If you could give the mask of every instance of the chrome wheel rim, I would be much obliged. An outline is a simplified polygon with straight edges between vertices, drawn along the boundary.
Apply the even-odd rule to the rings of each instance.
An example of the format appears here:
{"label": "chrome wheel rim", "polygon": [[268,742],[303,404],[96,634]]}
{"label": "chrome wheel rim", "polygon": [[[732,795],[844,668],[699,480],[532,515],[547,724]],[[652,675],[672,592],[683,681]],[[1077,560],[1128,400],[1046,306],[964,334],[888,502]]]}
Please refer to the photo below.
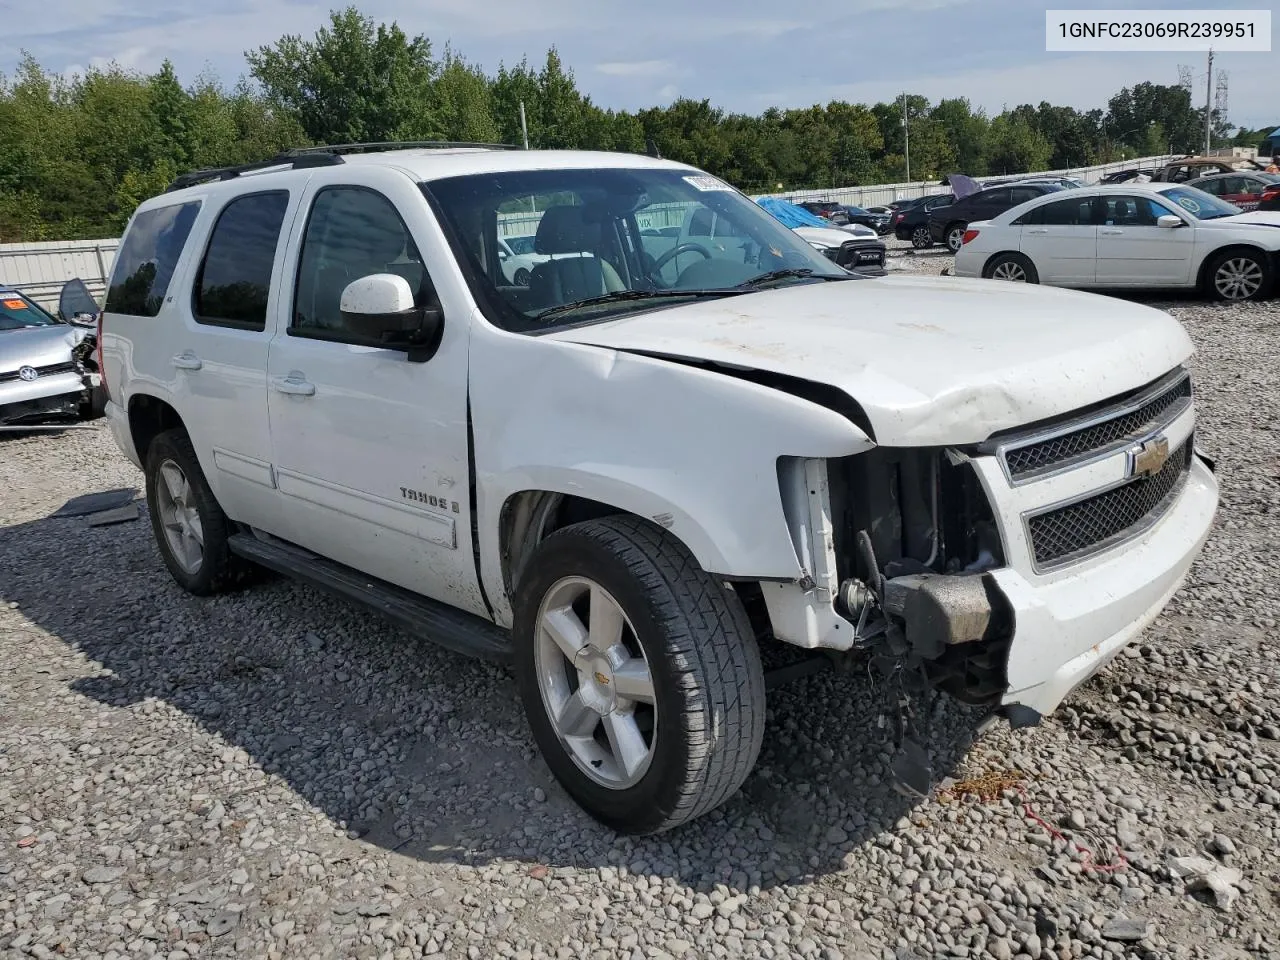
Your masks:
{"label": "chrome wheel rim", "polygon": [[1247,299],[1257,294],[1263,283],[1263,269],[1257,262],[1247,257],[1236,257],[1228,260],[1221,264],[1215,274],[1215,286],[1218,292],[1224,299],[1233,300]]}
{"label": "chrome wheel rim", "polygon": [[928,228],[922,227],[917,227],[913,232],[912,241],[917,246],[924,246],[930,240]]}
{"label": "chrome wheel rim", "polygon": [[613,596],[601,586],[584,577],[566,577],[555,583],[545,595],[538,611],[534,653],[537,681],[549,721],[567,754],[588,778],[609,789],[622,790],[639,783],[650,766],[656,744],[657,724],[653,679],[646,657],[628,617]]}
{"label": "chrome wheel rim", "polygon": [[959,229],[953,229],[948,235],[948,246],[953,252],[958,250],[962,244],[963,230]]}
{"label": "chrome wheel rim", "polygon": [[1026,282],[1027,278],[1025,270],[1015,261],[1004,261],[996,265],[992,272],[992,277],[996,279],[1015,282]]}
{"label": "chrome wheel rim", "polygon": [[160,466],[156,487],[157,509],[168,547],[173,558],[186,573],[192,575],[198,573],[202,565],[204,548],[202,524],[189,482],[180,466],[173,460],[167,459]]}

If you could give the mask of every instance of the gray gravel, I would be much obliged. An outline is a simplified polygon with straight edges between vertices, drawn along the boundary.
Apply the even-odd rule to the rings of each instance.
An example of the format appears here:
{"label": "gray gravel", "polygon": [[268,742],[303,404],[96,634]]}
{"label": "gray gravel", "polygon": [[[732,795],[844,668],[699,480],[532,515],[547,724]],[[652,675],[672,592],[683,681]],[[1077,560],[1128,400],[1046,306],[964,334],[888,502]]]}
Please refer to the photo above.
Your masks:
{"label": "gray gravel", "polygon": [[[535,754],[507,673],[415,642],[350,608],[279,579],[214,601],[185,597],[162,569],[145,520],[98,528],[81,518],[48,518],[70,496],[140,483],[103,431],[0,440],[0,955],[44,957],[645,958],[1188,958],[1279,957],[1280,713],[1277,703],[1280,521],[1280,303],[1228,308],[1187,299],[1169,305],[1197,339],[1202,445],[1218,459],[1224,501],[1218,529],[1185,588],[1140,643],[1038,729],[1013,734],[999,724],[966,752],[962,733],[974,718],[940,699],[928,712],[935,766],[948,779],[930,800],[914,806],[884,785],[886,733],[875,728],[883,698],[862,675],[810,677],[770,696],[771,722],[760,764],[738,799],[689,828],[649,840],[620,839],[587,819],[569,802]],[[1237,895],[1227,910],[1169,865],[1172,857],[1206,859]]]}

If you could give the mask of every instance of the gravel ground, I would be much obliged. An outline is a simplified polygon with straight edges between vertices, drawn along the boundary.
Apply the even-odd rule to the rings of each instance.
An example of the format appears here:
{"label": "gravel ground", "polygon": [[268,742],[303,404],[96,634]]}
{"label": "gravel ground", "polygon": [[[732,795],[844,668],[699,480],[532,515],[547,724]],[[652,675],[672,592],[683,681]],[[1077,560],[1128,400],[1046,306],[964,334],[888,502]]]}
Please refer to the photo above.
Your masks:
{"label": "gravel ground", "polygon": [[[618,837],[587,819],[562,794],[535,753],[507,673],[409,640],[351,608],[279,579],[214,601],[182,595],[161,567],[146,520],[103,528],[48,516],[71,496],[141,483],[102,430],[0,440],[0,955],[64,957],[655,958],[755,957],[856,958],[1280,957],[1280,743],[1276,619],[1280,614],[1280,464],[1273,424],[1280,422],[1280,302],[1227,308],[1186,299],[1168,305],[1197,340],[1203,447],[1218,459],[1224,504],[1214,536],[1185,588],[1143,639],[1039,728],[1014,734],[1000,723],[966,750],[962,734],[973,718],[940,699],[929,712],[934,768],[948,777],[930,799],[914,805],[884,783],[887,733],[876,727],[884,697],[863,675],[811,676],[772,694],[764,753],[741,794],[720,811],[673,834],[640,840]],[[1170,857],[1195,855],[1229,869],[1222,906],[1172,872]],[[932,253],[895,256],[893,262],[939,271],[949,258]]]}

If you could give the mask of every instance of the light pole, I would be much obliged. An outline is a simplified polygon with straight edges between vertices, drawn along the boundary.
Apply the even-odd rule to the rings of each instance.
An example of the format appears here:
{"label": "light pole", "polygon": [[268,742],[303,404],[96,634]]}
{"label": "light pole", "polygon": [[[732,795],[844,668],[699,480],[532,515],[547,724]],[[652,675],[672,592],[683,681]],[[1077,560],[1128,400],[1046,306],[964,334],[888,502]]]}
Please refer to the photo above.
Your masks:
{"label": "light pole", "polygon": [[909,133],[907,96],[904,91],[902,95],[903,111],[902,123],[904,131],[906,178],[907,183],[911,182],[910,165],[910,154]]}

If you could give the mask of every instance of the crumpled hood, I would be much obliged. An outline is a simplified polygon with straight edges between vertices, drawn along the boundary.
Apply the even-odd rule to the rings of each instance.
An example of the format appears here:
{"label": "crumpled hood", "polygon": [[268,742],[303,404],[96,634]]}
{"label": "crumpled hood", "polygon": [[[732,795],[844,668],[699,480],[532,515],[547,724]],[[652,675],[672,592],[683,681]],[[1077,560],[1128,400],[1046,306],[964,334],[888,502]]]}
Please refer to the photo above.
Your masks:
{"label": "crumpled hood", "polygon": [[46,326],[21,328],[14,330],[0,330],[0,372],[11,372],[25,365],[39,367],[69,362],[72,358],[72,347],[85,336],[85,332],[64,323]]}
{"label": "crumpled hood", "polygon": [[809,284],[661,309],[549,334],[555,339],[616,349],[773,372],[838,387],[863,407],[880,445],[914,446],[974,443],[1000,431],[1067,413],[1149,383],[1187,359],[1194,349],[1182,325],[1162,311],[1098,295],[995,281],[897,275],[872,279]]}

